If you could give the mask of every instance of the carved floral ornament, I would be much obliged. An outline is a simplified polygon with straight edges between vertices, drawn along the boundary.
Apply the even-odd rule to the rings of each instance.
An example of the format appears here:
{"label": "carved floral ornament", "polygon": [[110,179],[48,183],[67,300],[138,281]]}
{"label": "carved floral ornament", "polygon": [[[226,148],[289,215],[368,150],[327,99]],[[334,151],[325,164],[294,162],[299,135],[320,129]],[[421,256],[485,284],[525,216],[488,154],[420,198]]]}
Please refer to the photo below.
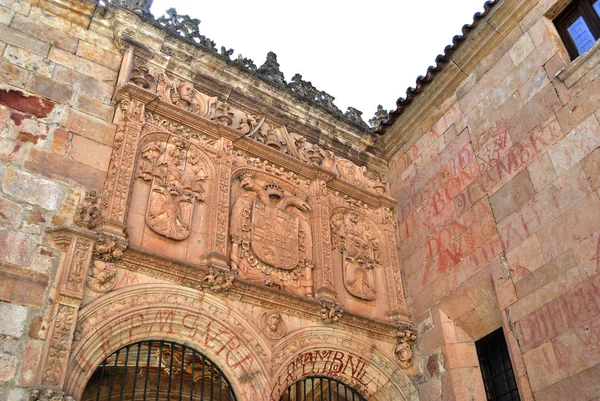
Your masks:
{"label": "carved floral ornament", "polygon": [[[199,116],[231,128],[256,141],[280,152],[295,157],[312,166],[319,167],[332,172],[341,179],[353,185],[382,195],[387,192],[387,184],[381,173],[369,171],[363,166],[358,166],[349,160],[335,156],[334,153],[308,141],[304,136],[294,133],[288,133],[285,127],[271,122],[267,122],[265,117],[235,109],[226,103],[197,91],[192,83],[178,78],[171,78],[162,72],[157,75],[157,94],[162,101],[182,108]],[[147,90],[153,78],[147,67],[134,67],[135,74],[130,78],[131,82]],[[175,129],[170,127],[170,132]],[[185,131],[181,126],[180,131]]]}

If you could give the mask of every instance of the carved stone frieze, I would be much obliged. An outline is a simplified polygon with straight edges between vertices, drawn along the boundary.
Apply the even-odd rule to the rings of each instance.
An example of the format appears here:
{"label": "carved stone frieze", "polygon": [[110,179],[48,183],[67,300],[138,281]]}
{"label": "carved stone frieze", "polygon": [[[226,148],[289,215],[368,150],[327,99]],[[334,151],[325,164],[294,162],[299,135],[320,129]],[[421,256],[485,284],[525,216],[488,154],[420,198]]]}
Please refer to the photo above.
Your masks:
{"label": "carved stone frieze", "polygon": [[344,307],[336,302],[334,301],[329,301],[324,299],[320,301],[321,308],[320,311],[320,316],[323,323],[330,324],[338,322],[342,316],[344,312]]}
{"label": "carved stone frieze", "polygon": [[146,113],[145,119],[146,123],[143,129],[145,132],[160,131],[165,131],[190,142],[194,145],[208,151],[216,151],[218,142],[216,139],[189,128],[183,125],[151,113]]}
{"label": "carved stone frieze", "polygon": [[77,307],[61,304],[57,304],[56,311],[53,317],[53,326],[48,341],[45,364],[42,373],[41,381],[42,385],[60,386],[65,379],[66,369],[75,321],[77,314]]}
{"label": "carved stone frieze", "polygon": [[403,369],[407,369],[411,367],[413,362],[413,357],[412,346],[417,338],[416,334],[413,329],[409,328],[402,328],[397,331],[396,336],[398,340],[398,343],[394,349],[394,353],[396,356],[399,364]]}
{"label": "carved stone frieze", "polygon": [[82,292],[84,279],[90,260],[90,253],[93,243],[90,239],[80,237],[76,240],[70,269],[64,284],[65,289],[74,294],[78,294]]}

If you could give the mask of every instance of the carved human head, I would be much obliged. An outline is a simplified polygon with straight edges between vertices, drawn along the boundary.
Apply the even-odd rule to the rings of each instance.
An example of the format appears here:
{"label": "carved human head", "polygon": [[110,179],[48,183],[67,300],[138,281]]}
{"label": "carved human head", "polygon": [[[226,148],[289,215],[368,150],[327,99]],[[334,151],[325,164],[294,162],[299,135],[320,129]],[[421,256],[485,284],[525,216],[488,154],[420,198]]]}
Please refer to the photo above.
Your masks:
{"label": "carved human head", "polygon": [[195,89],[192,83],[188,82],[181,82],[177,87],[180,99],[190,104],[193,102],[195,94]]}
{"label": "carved human head", "polygon": [[266,322],[267,328],[273,332],[277,332],[281,321],[281,315],[278,313],[273,313],[268,316]]}

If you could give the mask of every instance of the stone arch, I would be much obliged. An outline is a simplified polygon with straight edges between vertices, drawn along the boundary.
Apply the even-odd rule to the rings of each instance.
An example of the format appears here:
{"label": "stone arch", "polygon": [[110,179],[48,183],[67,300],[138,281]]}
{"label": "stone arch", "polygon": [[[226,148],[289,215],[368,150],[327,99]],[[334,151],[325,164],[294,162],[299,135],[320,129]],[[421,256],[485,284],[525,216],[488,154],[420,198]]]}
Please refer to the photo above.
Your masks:
{"label": "stone arch", "polygon": [[402,370],[395,360],[378,347],[361,340],[349,333],[329,327],[312,328],[303,329],[293,333],[278,343],[273,352],[273,366],[280,367],[272,372],[273,382],[269,395],[269,401],[278,401],[281,394],[287,387],[300,379],[316,375],[333,378],[357,390],[369,401],[418,401],[418,393],[409,378]]}
{"label": "stone arch", "polygon": [[170,284],[142,284],[117,290],[95,300],[79,312],[72,351],[68,365],[68,376],[65,386],[65,392],[79,399],[92,373],[103,360],[117,350],[129,344],[144,340],[161,340],[172,341],[192,348],[206,355],[220,368],[230,381],[233,389],[240,400],[266,399],[269,382],[265,365],[269,358],[265,345],[256,329],[230,308],[221,305],[217,298],[197,290]]}

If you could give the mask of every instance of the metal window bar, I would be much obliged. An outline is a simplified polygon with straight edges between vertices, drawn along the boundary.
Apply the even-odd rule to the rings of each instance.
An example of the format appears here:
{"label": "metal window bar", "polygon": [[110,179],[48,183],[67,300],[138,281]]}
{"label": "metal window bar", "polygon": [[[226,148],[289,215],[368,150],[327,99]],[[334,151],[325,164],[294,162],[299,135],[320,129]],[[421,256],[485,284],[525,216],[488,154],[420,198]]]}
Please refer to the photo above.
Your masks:
{"label": "metal window bar", "polygon": [[193,349],[173,342],[153,340],[130,344],[118,350],[103,361],[92,375],[83,393],[81,401],[184,401],[238,401],[229,381],[212,361]]}
{"label": "metal window bar", "polygon": [[366,401],[366,399],[355,389],[338,380],[326,377],[318,376],[311,376],[298,381],[290,385],[283,393],[280,398],[280,401],[313,401],[317,400],[328,401]]}

